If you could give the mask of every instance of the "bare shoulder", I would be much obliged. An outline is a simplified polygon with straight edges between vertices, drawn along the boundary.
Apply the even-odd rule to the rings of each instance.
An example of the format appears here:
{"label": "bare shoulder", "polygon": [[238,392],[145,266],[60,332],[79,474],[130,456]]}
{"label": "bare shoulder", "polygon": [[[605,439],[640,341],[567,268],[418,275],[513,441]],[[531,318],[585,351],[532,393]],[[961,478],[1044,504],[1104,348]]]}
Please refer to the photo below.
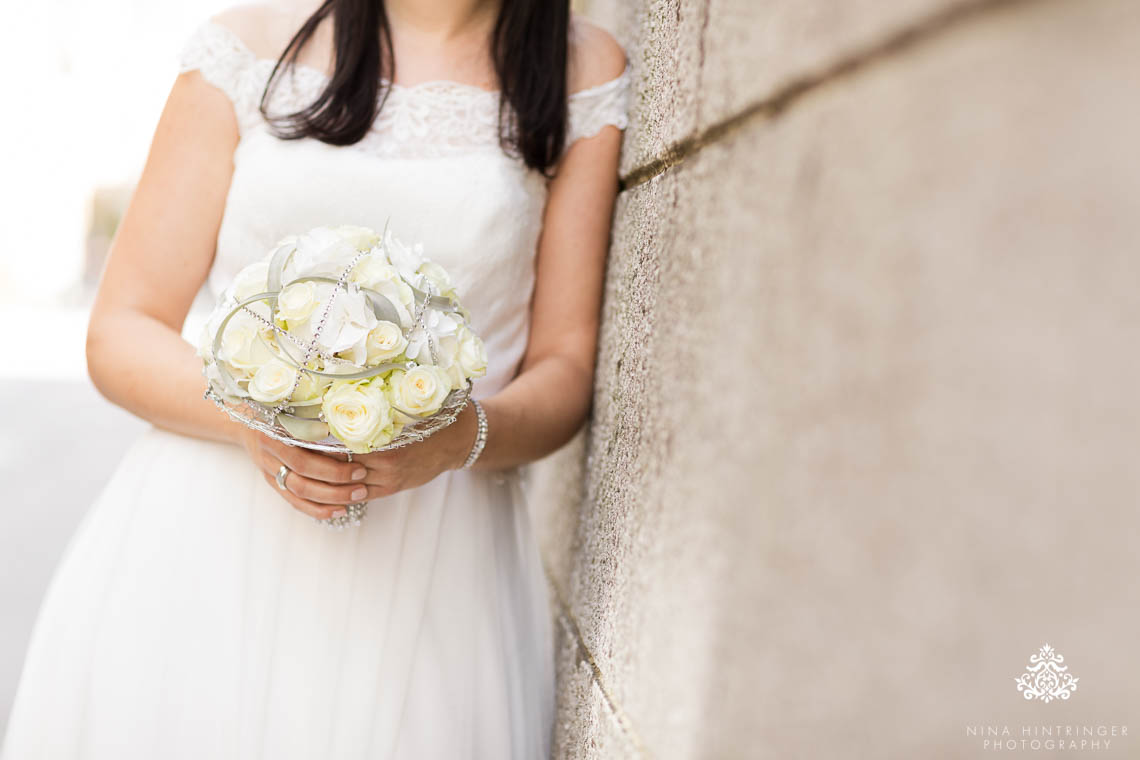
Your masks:
{"label": "bare shoulder", "polygon": [[306,16],[299,16],[271,3],[244,3],[231,6],[213,15],[210,20],[229,29],[259,58],[276,59],[305,20]]}
{"label": "bare shoulder", "polygon": [[603,84],[620,76],[626,66],[627,60],[625,51],[612,35],[600,26],[576,13],[571,16],[569,43],[569,70],[570,92],[575,92]]}

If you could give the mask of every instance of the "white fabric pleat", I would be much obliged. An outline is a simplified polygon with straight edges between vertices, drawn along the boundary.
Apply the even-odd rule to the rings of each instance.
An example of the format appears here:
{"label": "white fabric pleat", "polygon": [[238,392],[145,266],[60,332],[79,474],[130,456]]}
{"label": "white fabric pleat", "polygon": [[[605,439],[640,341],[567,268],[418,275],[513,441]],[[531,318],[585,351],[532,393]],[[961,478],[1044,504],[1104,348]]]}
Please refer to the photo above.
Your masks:
{"label": "white fabric pleat", "polygon": [[481,472],[448,472],[423,486],[372,502],[362,527],[332,532],[287,505],[236,446],[194,439],[151,427],[132,445],[67,546],[36,620],[2,754],[3,760],[232,758],[286,760],[290,758],[539,758],[548,756],[553,712],[552,634],[545,581],[517,477],[500,484]]}

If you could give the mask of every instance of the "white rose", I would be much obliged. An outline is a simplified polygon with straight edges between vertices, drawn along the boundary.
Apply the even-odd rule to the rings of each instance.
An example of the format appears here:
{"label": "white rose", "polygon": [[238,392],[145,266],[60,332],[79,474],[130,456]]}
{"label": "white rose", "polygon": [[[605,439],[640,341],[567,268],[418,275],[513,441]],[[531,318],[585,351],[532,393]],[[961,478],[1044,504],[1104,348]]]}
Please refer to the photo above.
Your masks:
{"label": "white rose", "polygon": [[466,378],[461,365],[457,361],[453,361],[443,372],[447,377],[452,389],[459,388],[463,386]]}
{"label": "white rose", "polygon": [[211,363],[209,364],[204,364],[202,368],[202,373],[208,382],[209,386],[213,389],[217,389],[223,387],[222,379],[216,364]]}
{"label": "white rose", "polygon": [[413,315],[415,305],[413,292],[409,285],[400,278],[388,280],[377,283],[372,289],[384,296],[395,309],[399,318],[401,325],[406,328],[410,328],[414,322]]}
{"label": "white rose", "polygon": [[226,362],[237,370],[250,374],[275,357],[261,335],[261,323],[244,311],[239,311],[228,322],[223,333],[218,358]]}
{"label": "white rose", "polygon": [[414,308],[414,295],[412,290],[400,275],[397,269],[385,260],[379,249],[375,249],[372,253],[360,261],[353,269],[349,279],[362,287],[379,293],[395,309],[401,325],[409,328],[412,323],[412,312]]}
{"label": "white rose", "polygon": [[280,249],[295,249],[299,236],[295,234],[290,234],[281,238],[264,256],[263,260],[268,264]]}
{"label": "white rose", "polygon": [[408,342],[399,326],[389,321],[379,321],[377,325],[369,332],[366,344],[367,356],[367,364],[376,365],[394,358],[400,354],[406,347]]}
{"label": "white rose", "polygon": [[202,327],[199,334],[197,349],[197,355],[204,361],[209,361],[212,356],[213,341],[216,333],[216,324],[212,316]]}
{"label": "white rose", "polygon": [[458,362],[461,366],[466,377],[475,378],[484,376],[487,368],[487,355],[484,342],[472,331],[464,327],[460,332],[459,343]]}
{"label": "white rose", "polygon": [[299,323],[309,318],[318,304],[318,297],[316,287],[312,281],[305,282],[294,282],[282,289],[278,295],[277,304],[278,313],[291,323]]}
{"label": "white rose", "polygon": [[231,291],[234,297],[240,302],[258,293],[265,292],[267,288],[268,270],[268,261],[263,259],[250,264],[238,272],[231,285]]}
{"label": "white rose", "polygon": [[275,403],[285,398],[292,392],[294,384],[297,380],[297,369],[277,359],[273,359],[257,369],[249,383],[248,390],[252,398],[263,403]]}
{"label": "white rose", "polygon": [[451,388],[450,380],[442,369],[430,365],[421,365],[405,372],[398,370],[392,373],[389,379],[391,385],[393,401],[403,410],[416,415],[429,415],[440,409]]}
{"label": "white rose", "polygon": [[437,359],[436,366],[443,371],[447,377],[452,388],[458,388],[462,386],[466,377],[459,361],[459,356],[461,348],[457,335],[449,335],[444,337],[437,342]]}
{"label": "white rose", "polygon": [[243,311],[247,310],[261,316],[265,321],[266,324],[269,319],[270,311],[269,304],[264,300],[260,300],[244,305]]}
{"label": "white rose", "polygon": [[364,287],[375,289],[382,282],[395,280],[399,282],[400,276],[396,268],[386,261],[377,249],[364,257],[356,264],[350,275],[350,280]]}
{"label": "white rose", "polygon": [[348,225],[340,225],[333,229],[343,240],[357,250],[362,251],[371,249],[380,239],[379,235],[369,228],[360,226]]}
{"label": "white rose", "polygon": [[436,365],[445,369],[449,368],[457,364],[460,349],[458,336],[453,334],[444,337],[436,342],[437,350],[437,360]]}
{"label": "white rose", "polygon": [[[349,362],[334,361],[336,362],[327,362],[323,368],[323,372],[335,375],[345,375],[355,373],[359,371],[360,367],[356,366]],[[335,378],[326,378],[332,382]],[[342,382],[347,382],[347,380],[342,380]]]}
{"label": "white rose", "polygon": [[299,402],[310,401],[319,397],[331,383],[333,379],[307,372],[302,372],[296,388],[290,398],[294,401]]}
{"label": "white rose", "polygon": [[448,272],[440,265],[432,261],[424,261],[417,271],[436,287],[436,293],[440,294],[452,291],[452,283]]}
{"label": "white rose", "polygon": [[381,387],[372,385],[337,380],[325,394],[322,405],[323,416],[334,436],[341,440],[352,452],[365,453],[390,441],[394,433],[391,409]]}

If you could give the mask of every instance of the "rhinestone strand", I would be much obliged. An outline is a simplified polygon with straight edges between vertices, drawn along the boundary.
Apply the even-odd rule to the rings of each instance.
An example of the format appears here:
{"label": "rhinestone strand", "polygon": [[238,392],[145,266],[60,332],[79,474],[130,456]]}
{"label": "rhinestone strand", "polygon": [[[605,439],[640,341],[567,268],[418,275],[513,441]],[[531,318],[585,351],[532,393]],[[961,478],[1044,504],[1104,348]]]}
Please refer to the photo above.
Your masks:
{"label": "rhinestone strand", "polygon": [[341,516],[322,519],[321,518],[311,517],[313,521],[323,525],[330,530],[342,531],[349,527],[357,527],[361,525],[363,520],[367,513],[367,502],[360,502],[358,503],[349,504],[344,507],[346,514]]}
{"label": "rhinestone strand", "polygon": [[[275,333],[285,336],[297,347],[303,349],[307,347],[303,343],[286,330],[273,323],[247,306],[242,309],[247,312]],[[324,351],[317,347],[317,356],[325,361],[335,363],[356,365],[352,362]]]}
{"label": "rhinestone strand", "polygon": [[[332,530],[342,531],[347,527],[359,527],[367,513],[367,502],[358,502],[346,505],[344,515],[325,519],[311,518],[315,521]],[[352,451],[347,453],[347,461],[352,463]]]}
{"label": "rhinestone strand", "polygon": [[[311,357],[314,350],[318,350],[317,345],[318,339],[330,313],[333,302],[345,284],[350,273],[360,259],[371,251],[357,251],[356,255],[351,260],[339,277],[327,302],[303,357],[301,362],[301,366],[306,366]],[[289,406],[289,400],[298,387],[303,369],[299,370],[296,374],[292,388],[285,398],[274,407],[272,411],[273,416],[279,414]]]}
{"label": "rhinestone strand", "polygon": [[430,281],[424,280],[423,285],[425,296],[420,306],[415,317],[415,327],[422,331],[426,337],[433,365],[438,365],[438,354],[436,345],[433,337],[426,327],[426,316],[429,306],[430,299],[434,294],[434,287]]}

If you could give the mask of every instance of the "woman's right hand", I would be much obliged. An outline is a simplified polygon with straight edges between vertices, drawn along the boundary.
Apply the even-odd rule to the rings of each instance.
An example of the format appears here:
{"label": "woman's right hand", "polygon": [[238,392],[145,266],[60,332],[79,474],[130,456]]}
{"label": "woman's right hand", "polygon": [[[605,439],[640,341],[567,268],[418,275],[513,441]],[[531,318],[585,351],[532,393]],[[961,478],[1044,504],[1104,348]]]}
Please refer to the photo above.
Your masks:
{"label": "woman's right hand", "polygon": [[[243,427],[238,434],[239,440],[265,479],[292,507],[319,520],[344,514],[344,505],[366,500],[369,492],[363,480],[368,471],[362,464],[339,460],[332,455],[282,443],[254,429]],[[279,490],[275,476],[283,463],[289,470],[285,478],[286,490]]]}

